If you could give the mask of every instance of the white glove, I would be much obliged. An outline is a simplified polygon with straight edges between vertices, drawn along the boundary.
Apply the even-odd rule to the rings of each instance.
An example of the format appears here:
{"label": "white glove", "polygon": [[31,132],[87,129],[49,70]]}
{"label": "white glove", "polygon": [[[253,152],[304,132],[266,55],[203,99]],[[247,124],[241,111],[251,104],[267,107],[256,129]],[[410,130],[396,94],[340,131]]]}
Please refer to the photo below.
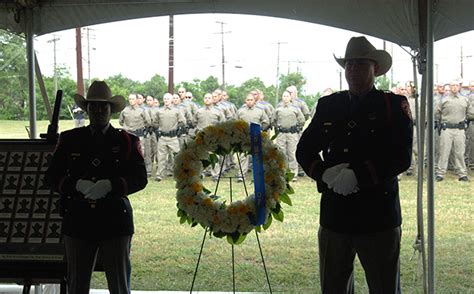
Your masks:
{"label": "white glove", "polygon": [[347,168],[343,168],[332,184],[330,188],[333,188],[334,192],[345,196],[356,192],[359,190],[358,186],[358,182],[354,172],[352,169]]}
{"label": "white glove", "polygon": [[89,190],[87,194],[84,197],[85,199],[96,200],[103,198],[112,190],[111,180],[105,179],[104,180],[100,180],[95,183]]}
{"label": "white glove", "polygon": [[87,194],[92,186],[94,186],[95,183],[93,181],[80,179],[76,182],[76,186],[75,187],[78,192],[80,192],[85,195],[86,194]]}
{"label": "white glove", "polygon": [[337,176],[341,173],[340,172],[343,168],[347,168],[349,165],[349,163],[343,163],[336,165],[326,169],[323,174],[322,177],[323,182],[324,182],[329,186],[327,187],[332,188],[332,185]]}

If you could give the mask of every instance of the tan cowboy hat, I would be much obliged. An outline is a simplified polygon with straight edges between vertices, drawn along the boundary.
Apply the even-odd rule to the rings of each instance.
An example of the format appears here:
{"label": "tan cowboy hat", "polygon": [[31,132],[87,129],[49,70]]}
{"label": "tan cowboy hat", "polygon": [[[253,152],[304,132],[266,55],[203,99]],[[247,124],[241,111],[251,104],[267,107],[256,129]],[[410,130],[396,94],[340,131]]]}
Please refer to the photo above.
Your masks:
{"label": "tan cowboy hat", "polygon": [[87,94],[86,98],[79,94],[75,94],[74,97],[75,102],[81,109],[86,110],[87,108],[87,103],[91,101],[96,102],[107,102],[111,104],[111,113],[116,113],[121,111],[125,108],[126,104],[125,98],[120,95],[112,96],[112,93],[108,85],[103,81],[94,81],[89,88]]}
{"label": "tan cowboy hat", "polygon": [[379,69],[375,76],[380,76],[386,73],[390,68],[392,64],[392,59],[389,53],[384,50],[377,50],[365,37],[361,36],[362,37],[352,37],[349,41],[347,45],[345,54],[344,58],[338,58],[334,57],[336,61],[340,66],[344,68],[346,60],[357,59],[367,59],[375,61],[378,65]]}

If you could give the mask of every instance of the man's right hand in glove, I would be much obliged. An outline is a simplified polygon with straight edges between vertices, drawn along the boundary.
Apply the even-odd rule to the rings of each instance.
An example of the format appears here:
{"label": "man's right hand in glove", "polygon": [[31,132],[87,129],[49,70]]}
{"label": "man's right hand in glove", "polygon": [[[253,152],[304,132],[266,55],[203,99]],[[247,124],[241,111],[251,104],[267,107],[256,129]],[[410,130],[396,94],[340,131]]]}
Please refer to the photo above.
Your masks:
{"label": "man's right hand in glove", "polygon": [[91,189],[95,184],[94,182],[89,180],[79,179],[76,183],[76,187],[75,185],[76,190],[84,195],[88,194],[89,193]]}
{"label": "man's right hand in glove", "polygon": [[347,168],[349,165],[349,163],[343,163],[336,165],[326,169],[323,174],[322,177],[323,182],[327,184],[329,188],[333,189],[333,184],[337,176],[338,176],[342,169]]}

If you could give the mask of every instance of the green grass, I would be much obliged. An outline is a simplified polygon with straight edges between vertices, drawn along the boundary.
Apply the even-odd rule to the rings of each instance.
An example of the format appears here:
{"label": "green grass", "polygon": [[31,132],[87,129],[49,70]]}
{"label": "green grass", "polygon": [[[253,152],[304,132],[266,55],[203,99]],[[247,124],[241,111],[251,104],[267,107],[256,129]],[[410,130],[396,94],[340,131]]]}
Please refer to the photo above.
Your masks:
{"label": "green grass", "polygon": [[[200,226],[191,228],[187,225],[180,225],[176,210],[174,181],[170,178],[158,183],[151,181],[145,190],[130,196],[134,208],[136,232],[133,238],[132,255],[132,286],[134,290],[189,290],[204,232]],[[285,219],[283,223],[274,221],[272,227],[259,235],[273,292],[282,293],[319,293],[319,283],[317,247],[317,232],[319,216],[319,196],[312,181],[305,178],[292,185],[297,193],[292,195],[293,207],[284,205]],[[459,183],[454,175],[448,175],[444,181],[435,184],[435,215],[436,288],[438,293],[474,293],[474,227],[473,182]],[[417,256],[413,257],[413,244],[416,234],[416,178],[404,177],[400,183],[403,219],[403,231],[401,253],[401,280],[404,293],[423,293],[419,273]],[[200,291],[232,291],[232,248],[225,240],[207,237],[205,243],[201,261],[194,288]],[[268,291],[255,234],[250,234],[242,245],[235,246],[235,268],[236,290],[262,292]],[[26,122],[0,121],[0,137],[5,138],[26,138]],[[367,293],[363,271],[360,264],[356,263],[356,292]],[[94,273],[93,288],[106,288],[104,273]],[[242,186],[236,184],[234,188],[234,200],[244,197]],[[218,195],[227,196],[229,191],[225,180],[218,191]],[[46,131],[47,122],[38,122],[38,133]],[[72,126],[72,122],[60,122],[64,129]],[[205,180],[205,185],[212,190],[215,184]],[[426,195],[424,203],[426,219]],[[474,173],[469,176],[474,180]]]}

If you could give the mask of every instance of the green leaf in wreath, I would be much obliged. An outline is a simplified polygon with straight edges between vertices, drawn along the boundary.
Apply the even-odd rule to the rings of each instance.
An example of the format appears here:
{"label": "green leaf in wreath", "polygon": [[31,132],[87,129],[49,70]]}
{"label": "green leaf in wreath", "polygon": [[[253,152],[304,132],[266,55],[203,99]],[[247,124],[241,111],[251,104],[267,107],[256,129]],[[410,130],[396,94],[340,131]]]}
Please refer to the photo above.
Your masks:
{"label": "green leaf in wreath", "polygon": [[273,219],[272,214],[269,214],[268,217],[267,222],[262,226],[264,230],[266,230],[271,226]]}
{"label": "green leaf in wreath", "polygon": [[204,169],[211,165],[211,162],[208,160],[201,160],[201,161],[203,165],[203,169]]}
{"label": "green leaf in wreath", "polygon": [[278,133],[276,133],[269,139],[272,141],[276,139],[278,135]]}
{"label": "green leaf in wreath", "polygon": [[220,232],[213,232],[213,236],[217,237],[218,238],[222,238],[226,236],[228,234],[218,231]]}
{"label": "green leaf in wreath", "polygon": [[287,170],[285,174],[285,178],[287,182],[292,182],[290,181],[294,178],[295,174],[288,170]]}
{"label": "green leaf in wreath", "polygon": [[180,224],[184,224],[187,220],[187,216],[184,215],[180,217]]}
{"label": "green leaf in wreath", "polygon": [[276,213],[272,211],[272,214],[275,219],[281,222],[283,222],[284,218],[284,215],[283,210],[281,210],[277,213]]}
{"label": "green leaf in wreath", "polygon": [[[209,195],[210,194],[212,193],[210,190],[203,186],[203,191],[204,193]],[[212,199],[212,196],[211,197]]]}
{"label": "green leaf in wreath", "polygon": [[281,195],[280,193],[280,198],[279,198],[281,202],[288,204],[286,205],[292,206],[292,202],[290,198],[287,193],[282,193]]}
{"label": "green leaf in wreath", "polygon": [[240,234],[239,232],[235,232],[231,234],[228,234],[227,237],[227,241],[231,244],[238,245],[242,243],[246,238],[246,234]]}
{"label": "green leaf in wreath", "polygon": [[191,225],[191,227],[196,227],[194,226],[198,225],[198,222],[193,222]]}
{"label": "green leaf in wreath", "polygon": [[283,193],[290,194],[294,194],[295,192],[293,188],[292,189],[291,185],[287,184],[286,187],[285,192]]}
{"label": "green leaf in wreath", "polygon": [[209,159],[212,164],[214,164],[218,163],[219,159],[218,161],[218,157],[217,154],[213,153],[212,152],[209,156]]}

